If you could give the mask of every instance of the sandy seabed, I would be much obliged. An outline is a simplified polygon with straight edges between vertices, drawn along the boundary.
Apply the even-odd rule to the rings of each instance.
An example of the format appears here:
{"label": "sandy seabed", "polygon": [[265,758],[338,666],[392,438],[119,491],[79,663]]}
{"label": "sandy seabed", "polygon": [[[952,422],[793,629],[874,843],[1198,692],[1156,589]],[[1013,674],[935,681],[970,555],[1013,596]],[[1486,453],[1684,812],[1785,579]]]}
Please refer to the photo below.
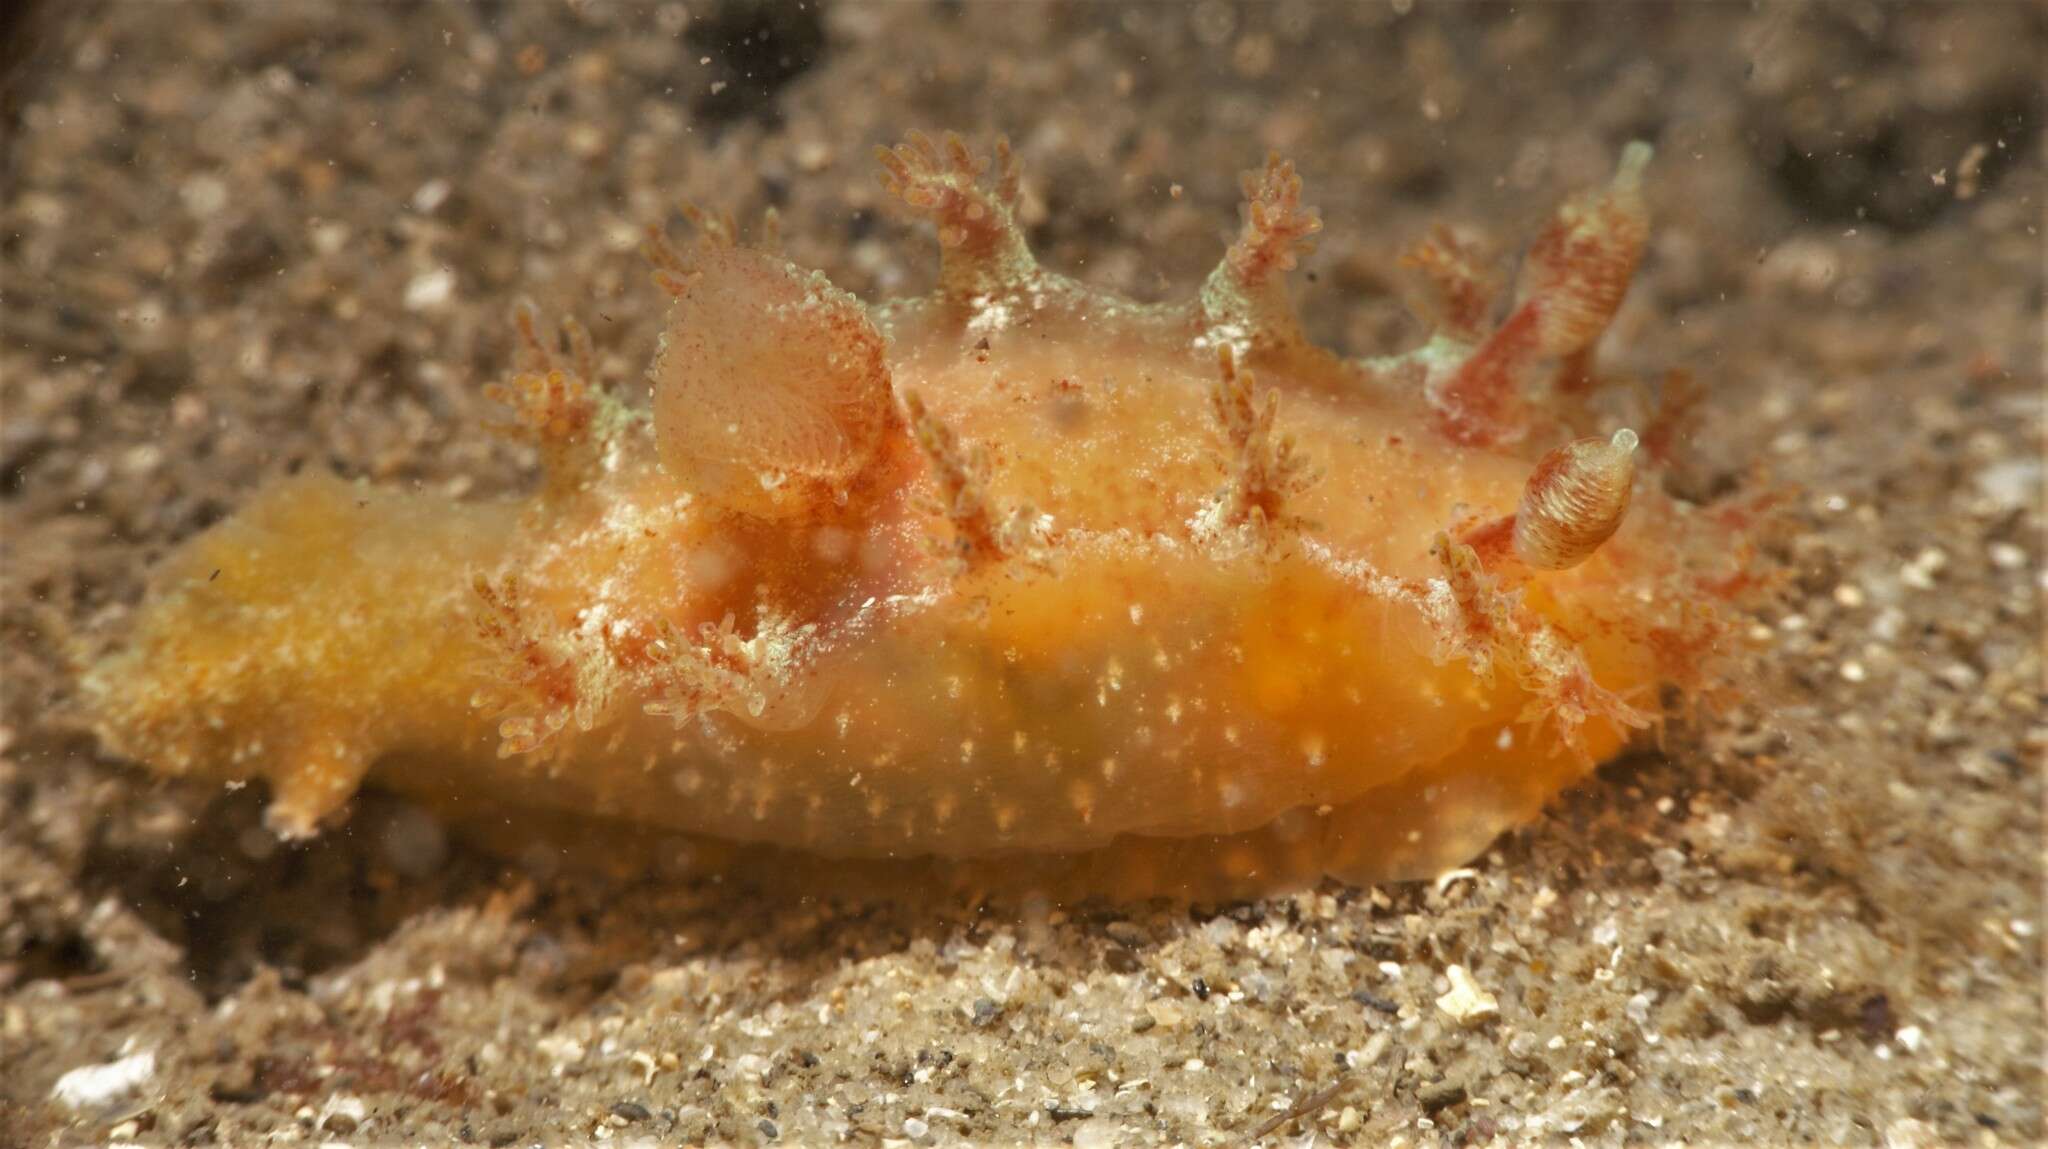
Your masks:
{"label": "sandy seabed", "polygon": [[[2042,1139],[2042,502],[2043,330],[2042,9],[2029,4],[957,5],[126,3],[17,5],[0,32],[0,1129],[0,1144],[768,1143],[1329,1144],[2036,1144]],[[869,299],[930,284],[932,240],[884,203],[868,155],[912,127],[1010,134],[1025,167],[1025,219],[1046,262],[1146,299],[1198,284],[1234,222],[1238,173],[1275,148],[1297,160],[1328,229],[1297,285],[1314,334],[1354,355],[1415,342],[1396,255],[1439,219],[1518,243],[1564,193],[1601,181],[1622,141],[1653,138],[1654,244],[1603,360],[1623,375],[1689,370],[1707,394],[1680,489],[1709,496],[1763,471],[1791,492],[1792,530],[1770,546],[1790,578],[1749,624],[1743,698],[1619,763],[1445,882],[1211,906],[764,898],[653,873],[614,878],[467,847],[414,807],[370,794],[343,830],[285,849],[259,828],[260,793],[160,783],[99,753],[70,708],[73,652],[118,634],[154,558],[296,466],[479,496],[519,489],[534,461],[492,434],[482,387],[510,362],[509,304],[520,295],[589,320],[620,385],[639,379],[660,315],[633,245],[680,198],[782,214],[788,254]]]}

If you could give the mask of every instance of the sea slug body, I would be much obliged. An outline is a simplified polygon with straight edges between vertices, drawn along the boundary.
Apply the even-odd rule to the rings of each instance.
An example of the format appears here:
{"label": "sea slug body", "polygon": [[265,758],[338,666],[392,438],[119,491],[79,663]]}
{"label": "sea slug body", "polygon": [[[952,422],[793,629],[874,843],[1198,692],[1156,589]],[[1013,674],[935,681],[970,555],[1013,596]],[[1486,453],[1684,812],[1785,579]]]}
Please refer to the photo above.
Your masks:
{"label": "sea slug body", "polygon": [[268,781],[268,824],[285,837],[316,834],[368,779],[449,811],[550,811],[636,823],[741,846],[1029,880],[1116,895],[1258,892],[1330,877],[1361,882],[1429,875],[1464,862],[1660,717],[1660,691],[1704,683],[1721,636],[1715,608],[1744,549],[1736,527],[1663,492],[1654,412],[1599,379],[1591,352],[1621,302],[1648,235],[1644,145],[1628,146],[1614,182],[1561,207],[1504,290],[1478,256],[1441,231],[1406,260],[1434,285],[1436,335],[1408,355],[1348,361],[1309,342],[1289,301],[1286,276],[1321,226],[1291,166],[1274,158],[1247,179],[1243,227],[1200,292],[1182,303],[1134,304],[1038,266],[1014,215],[1021,179],[1006,144],[984,159],[959,140],[917,136],[878,155],[887,190],[937,228],[943,260],[933,293],[870,306],[700,213],[687,246],[651,228],[645,251],[672,303],[642,408],[606,392],[581,326],[549,334],[522,308],[518,369],[496,392],[544,469],[530,498],[464,502],[304,474],[278,483],[168,558],[124,641],[85,673],[82,693],[105,746],[167,774]]}

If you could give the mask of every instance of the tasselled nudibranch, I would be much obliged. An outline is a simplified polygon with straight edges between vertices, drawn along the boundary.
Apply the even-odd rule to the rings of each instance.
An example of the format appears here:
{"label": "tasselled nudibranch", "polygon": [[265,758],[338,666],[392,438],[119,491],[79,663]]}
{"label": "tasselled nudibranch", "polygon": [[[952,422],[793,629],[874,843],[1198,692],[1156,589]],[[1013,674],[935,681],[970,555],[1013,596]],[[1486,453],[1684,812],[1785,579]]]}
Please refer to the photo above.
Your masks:
{"label": "tasselled nudibranch", "polygon": [[887,191],[938,230],[939,285],[928,295],[869,305],[702,212],[688,244],[651,227],[645,252],[672,304],[648,373],[651,404],[628,405],[599,381],[587,332],[517,312],[517,370],[495,391],[542,460],[530,497],[470,502],[305,474],[280,481],[166,559],[123,642],[84,675],[83,697],[106,747],[167,774],[268,782],[268,824],[285,837],[316,834],[367,780],[441,807],[565,812],[835,859],[902,859],[1121,894],[1271,890],[1329,875],[1356,883],[1428,875],[1466,861],[1662,716],[1661,691],[1700,685],[1722,636],[1715,608],[1741,545],[1735,528],[1662,490],[1648,409],[1601,380],[1592,358],[1646,246],[1645,144],[1626,147],[1612,183],[1566,202],[1529,247],[1511,284],[1452,232],[1438,230],[1404,260],[1430,284],[1431,339],[1402,356],[1350,361],[1309,341],[1290,301],[1286,277],[1321,227],[1290,164],[1274,159],[1247,177],[1242,227],[1201,289],[1185,302],[1137,304],[1040,266],[1017,220],[1020,173],[1005,143],[981,157],[959,140],[918,136],[878,154]]}

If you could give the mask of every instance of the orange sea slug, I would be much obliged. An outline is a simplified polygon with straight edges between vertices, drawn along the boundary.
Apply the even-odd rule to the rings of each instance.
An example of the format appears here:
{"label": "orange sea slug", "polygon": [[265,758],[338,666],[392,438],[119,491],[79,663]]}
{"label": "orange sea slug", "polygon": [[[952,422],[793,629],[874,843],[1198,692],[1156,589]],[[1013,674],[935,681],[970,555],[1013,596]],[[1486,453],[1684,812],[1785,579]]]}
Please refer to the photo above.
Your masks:
{"label": "orange sea slug", "polygon": [[1195,299],[1143,306],[1039,267],[1014,216],[1019,177],[1005,144],[985,161],[953,137],[880,152],[885,186],[938,228],[940,284],[929,296],[868,305],[707,218],[682,250],[652,230],[647,252],[674,301],[650,370],[651,411],[600,390],[582,328],[544,336],[522,310],[519,371],[497,393],[542,452],[543,482],[523,501],[462,502],[307,475],[280,482],[167,559],[124,644],[86,673],[83,693],[105,744],[164,773],[269,782],[268,824],[285,836],[313,835],[367,779],[450,810],[557,810],[834,859],[900,859],[940,874],[996,874],[1119,894],[1265,891],[1330,875],[1359,882],[1426,875],[1463,862],[1659,717],[1660,688],[1697,686],[1719,635],[1710,601],[1739,540],[1660,489],[1625,418],[1633,394],[1594,385],[1590,350],[1619,305],[1648,233],[1640,182],[1649,148],[1631,144],[1611,186],[1566,204],[1530,249],[1511,299],[1446,231],[1411,255],[1441,297],[1435,338],[1406,356],[1349,362],[1305,339],[1284,279],[1320,225],[1286,162],[1249,176],[1243,228]]}

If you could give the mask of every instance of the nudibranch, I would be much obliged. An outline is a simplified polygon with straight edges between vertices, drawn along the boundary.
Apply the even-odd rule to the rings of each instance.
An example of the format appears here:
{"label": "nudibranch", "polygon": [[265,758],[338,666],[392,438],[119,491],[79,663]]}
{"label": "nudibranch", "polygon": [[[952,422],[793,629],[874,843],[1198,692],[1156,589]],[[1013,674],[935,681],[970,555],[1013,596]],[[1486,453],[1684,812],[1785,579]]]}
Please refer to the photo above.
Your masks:
{"label": "nudibranch", "polygon": [[518,363],[496,392],[544,472],[530,498],[467,502],[305,473],[279,482],[166,559],[123,641],[84,674],[81,694],[104,746],[167,774],[268,782],[267,824],[287,838],[316,834],[367,780],[439,807],[625,820],[702,840],[1035,880],[1112,894],[1237,892],[1426,876],[1467,861],[1705,682],[1740,530],[1659,488],[1656,413],[1597,378],[1591,352],[1618,309],[1647,239],[1646,144],[1629,145],[1611,184],[1567,201],[1528,248],[1509,284],[1453,232],[1440,230],[1403,261],[1423,274],[1434,335],[1407,355],[1350,361],[1309,341],[1290,301],[1286,277],[1321,227],[1291,165],[1276,158],[1247,177],[1242,227],[1193,299],[1140,305],[1039,266],[1016,219],[1021,180],[1011,153],[917,135],[878,154],[886,190],[936,228],[943,255],[930,294],[869,305],[704,212],[684,245],[652,226],[644,251],[672,304],[649,370],[651,405],[628,405],[600,385],[586,331],[517,311]]}

